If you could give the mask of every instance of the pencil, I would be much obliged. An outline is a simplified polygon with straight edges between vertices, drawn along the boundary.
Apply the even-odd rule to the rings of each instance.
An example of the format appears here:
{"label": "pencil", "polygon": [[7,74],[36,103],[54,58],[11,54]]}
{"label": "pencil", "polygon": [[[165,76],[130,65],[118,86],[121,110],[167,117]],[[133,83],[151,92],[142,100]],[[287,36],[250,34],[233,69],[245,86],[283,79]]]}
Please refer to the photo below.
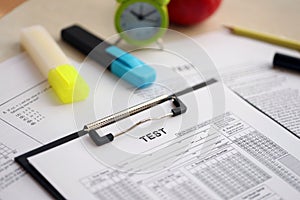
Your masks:
{"label": "pencil", "polygon": [[237,35],[239,35],[255,39],[259,40],[273,44],[289,48],[293,49],[300,50],[300,42],[295,40],[292,40],[280,37],[273,35],[265,34],[267,33],[262,33],[251,30],[238,27],[234,26],[235,27],[228,26],[224,26],[227,28],[233,33]]}

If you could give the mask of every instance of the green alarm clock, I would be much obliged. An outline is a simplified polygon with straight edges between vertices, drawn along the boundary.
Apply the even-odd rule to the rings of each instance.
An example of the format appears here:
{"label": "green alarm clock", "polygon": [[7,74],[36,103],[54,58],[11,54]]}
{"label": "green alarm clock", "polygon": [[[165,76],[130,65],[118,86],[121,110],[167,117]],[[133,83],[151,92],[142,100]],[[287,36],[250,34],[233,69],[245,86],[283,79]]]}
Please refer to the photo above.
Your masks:
{"label": "green alarm clock", "polygon": [[117,31],[124,40],[131,44],[138,45],[146,45],[156,41],[158,39],[163,36],[169,23],[168,12],[166,7],[170,0],[116,0],[120,3],[115,14],[115,26]]}

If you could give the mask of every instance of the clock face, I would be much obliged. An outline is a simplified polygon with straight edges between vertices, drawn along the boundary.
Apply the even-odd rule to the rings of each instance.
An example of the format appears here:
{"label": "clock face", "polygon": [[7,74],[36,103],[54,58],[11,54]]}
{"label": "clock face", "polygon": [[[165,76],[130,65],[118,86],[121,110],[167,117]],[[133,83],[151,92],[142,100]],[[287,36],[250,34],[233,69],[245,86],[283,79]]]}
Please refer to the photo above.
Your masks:
{"label": "clock face", "polygon": [[[123,31],[128,31],[126,34],[131,38],[135,39],[136,40],[146,40],[152,37],[158,32],[160,27],[161,27],[161,20],[162,22],[160,11],[152,5],[148,3],[142,2],[136,2],[138,3],[131,4],[125,8],[121,15],[120,22],[120,27],[121,27]],[[131,29],[136,29],[134,30]],[[132,30],[130,31],[127,30]]]}

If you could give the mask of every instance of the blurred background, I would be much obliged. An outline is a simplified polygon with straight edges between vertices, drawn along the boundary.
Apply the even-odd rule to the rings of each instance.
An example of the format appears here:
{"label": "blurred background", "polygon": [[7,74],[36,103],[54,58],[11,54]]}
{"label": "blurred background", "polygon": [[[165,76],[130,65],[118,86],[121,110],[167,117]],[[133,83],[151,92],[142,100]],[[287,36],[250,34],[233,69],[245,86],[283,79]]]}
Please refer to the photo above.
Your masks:
{"label": "blurred background", "polygon": [[[35,24],[40,24],[44,26],[58,39],[60,29],[74,23],[82,24],[100,35],[104,38],[116,33],[113,22],[117,4],[115,0],[88,0],[84,1],[78,0],[16,0],[0,0],[0,45],[2,48],[0,54],[0,62],[20,52],[19,45],[15,42],[18,41],[19,28]],[[300,0],[219,0],[172,0],[170,1],[181,1],[187,6],[194,3],[206,6],[209,4],[215,4],[219,1],[222,1],[215,12],[208,18],[201,22],[186,26],[171,23],[170,28],[181,32],[190,36],[198,35],[210,31],[221,29],[223,25],[237,25],[246,28],[287,37],[291,39],[300,40]]]}

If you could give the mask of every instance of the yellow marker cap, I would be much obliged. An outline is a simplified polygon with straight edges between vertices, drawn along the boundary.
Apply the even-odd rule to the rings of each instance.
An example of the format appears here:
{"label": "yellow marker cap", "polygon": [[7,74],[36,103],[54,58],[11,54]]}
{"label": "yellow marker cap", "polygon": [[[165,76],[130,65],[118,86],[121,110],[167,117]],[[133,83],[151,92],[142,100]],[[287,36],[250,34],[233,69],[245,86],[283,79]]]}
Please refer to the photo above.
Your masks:
{"label": "yellow marker cap", "polygon": [[44,27],[38,25],[25,28],[21,31],[21,43],[24,48],[31,57],[36,65],[48,81],[59,98],[63,103],[70,103],[83,100],[87,98],[89,94],[89,88],[87,84],[79,74],[76,69],[72,66],[67,58],[54,40]]}
{"label": "yellow marker cap", "polygon": [[77,70],[72,66],[67,64],[51,69],[48,75],[48,80],[50,84],[55,91],[58,96],[63,103],[70,103],[83,100],[87,98],[89,94],[89,87],[82,77],[78,74]]}

